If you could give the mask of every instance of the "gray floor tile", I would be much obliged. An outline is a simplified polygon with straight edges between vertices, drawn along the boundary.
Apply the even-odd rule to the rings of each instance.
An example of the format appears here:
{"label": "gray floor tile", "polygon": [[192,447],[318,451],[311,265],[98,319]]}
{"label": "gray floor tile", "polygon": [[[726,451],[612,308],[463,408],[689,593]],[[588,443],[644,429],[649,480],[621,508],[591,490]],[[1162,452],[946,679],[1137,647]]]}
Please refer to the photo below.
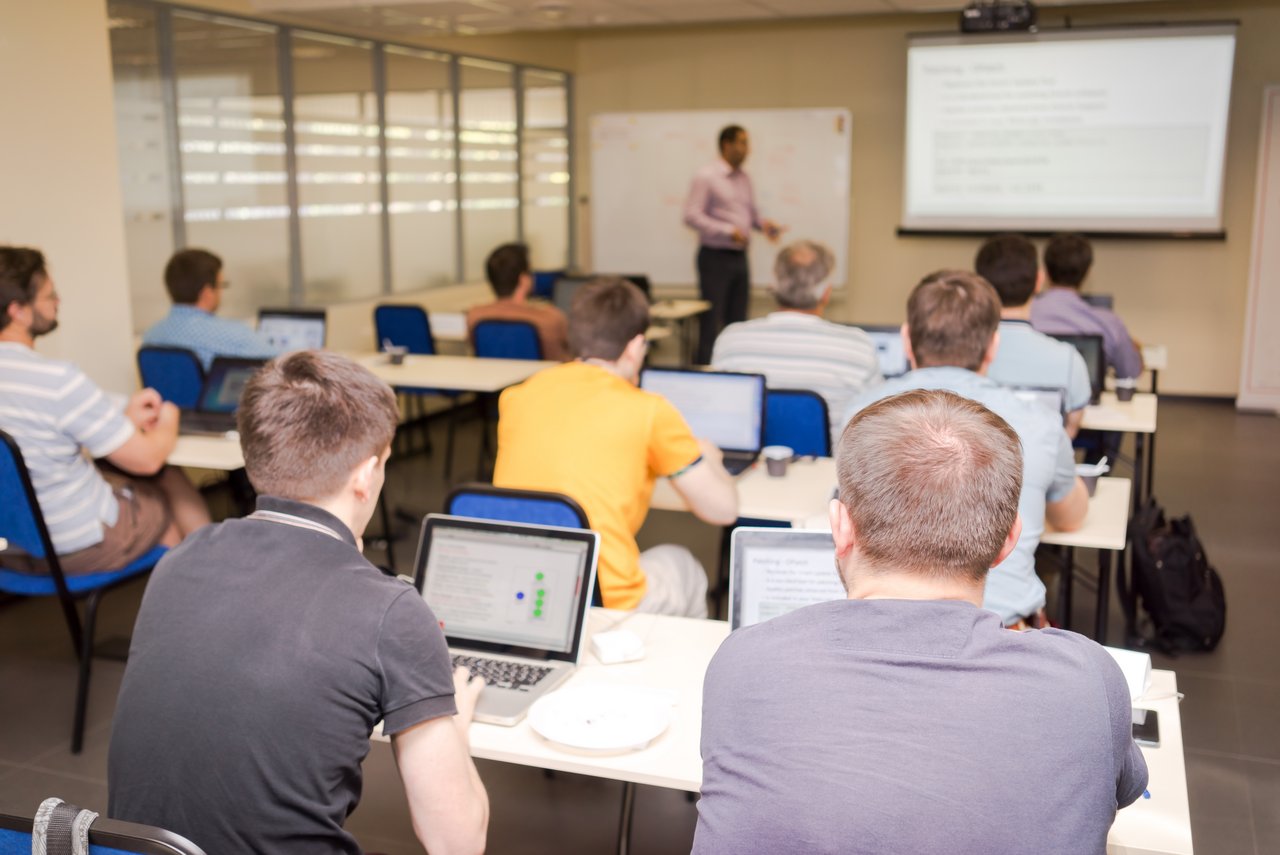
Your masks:
{"label": "gray floor tile", "polygon": [[1280,719],[1280,684],[1268,683],[1258,683],[1246,680],[1241,680],[1236,683],[1235,689],[1242,747],[1242,753],[1253,757],[1280,762],[1280,728],[1276,727]]}
{"label": "gray floor tile", "polygon": [[22,769],[14,774],[0,779],[0,812],[21,815],[33,815],[42,800],[52,796],[105,815],[107,806],[107,788],[105,782],[98,782],[76,777],[29,769]]}
{"label": "gray floor tile", "polygon": [[1186,696],[1179,707],[1184,745],[1185,750],[1204,750],[1236,755],[1241,752],[1240,731],[1236,711],[1235,681],[1221,677],[1197,676],[1180,673],[1177,675],[1178,689]]}
{"label": "gray floor tile", "polygon": [[1280,763],[1249,762],[1246,766],[1249,771],[1251,800],[1256,845],[1259,855],[1267,853],[1280,853]]}
{"label": "gray floor tile", "polygon": [[1193,842],[1196,851],[1213,855],[1257,855],[1254,841],[1249,775],[1243,760],[1206,754],[1187,750],[1186,757],[1188,780],[1188,794],[1191,811]]}

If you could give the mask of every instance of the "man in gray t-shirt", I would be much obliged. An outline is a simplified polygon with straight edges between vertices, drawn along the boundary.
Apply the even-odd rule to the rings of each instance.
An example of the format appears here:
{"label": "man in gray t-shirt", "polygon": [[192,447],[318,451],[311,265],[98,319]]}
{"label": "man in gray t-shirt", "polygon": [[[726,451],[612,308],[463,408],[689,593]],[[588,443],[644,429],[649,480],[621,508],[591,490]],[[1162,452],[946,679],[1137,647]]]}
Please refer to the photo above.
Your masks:
{"label": "man in gray t-shirt", "polygon": [[1022,462],[1017,435],[1007,423],[978,403],[944,390],[916,390],[880,401],[858,413],[838,443],[839,496],[830,508],[836,565],[849,599],[814,605],[733,633],[713,658],[704,685],[702,748],[704,775],[693,853],[1076,853],[1102,853],[1116,810],[1140,797],[1148,781],[1144,759],[1130,736],[1130,701],[1122,673],[1102,648],[1081,636],[1055,629],[1012,632],[981,606],[985,574],[1013,551],[1018,539]]}

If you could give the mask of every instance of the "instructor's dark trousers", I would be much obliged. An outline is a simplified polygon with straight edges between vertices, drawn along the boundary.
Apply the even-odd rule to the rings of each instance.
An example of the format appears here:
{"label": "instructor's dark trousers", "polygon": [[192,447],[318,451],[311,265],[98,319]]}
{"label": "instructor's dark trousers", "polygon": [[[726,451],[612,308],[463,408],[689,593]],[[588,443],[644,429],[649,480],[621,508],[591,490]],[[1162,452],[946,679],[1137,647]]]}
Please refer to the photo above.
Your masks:
{"label": "instructor's dark trousers", "polygon": [[700,316],[700,329],[696,363],[705,365],[710,363],[715,339],[727,324],[746,320],[750,288],[750,280],[747,253],[743,250],[709,248],[704,246],[699,249],[697,259],[700,297],[711,303],[711,309]]}

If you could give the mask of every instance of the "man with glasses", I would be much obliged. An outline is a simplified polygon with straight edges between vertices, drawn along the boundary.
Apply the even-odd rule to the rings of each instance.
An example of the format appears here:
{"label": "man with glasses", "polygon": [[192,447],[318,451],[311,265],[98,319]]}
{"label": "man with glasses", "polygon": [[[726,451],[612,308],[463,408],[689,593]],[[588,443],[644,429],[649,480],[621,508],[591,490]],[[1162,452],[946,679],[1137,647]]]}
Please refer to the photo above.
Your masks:
{"label": "man with glasses", "polygon": [[230,284],[223,274],[223,263],[219,257],[203,249],[188,249],[177,252],[167,263],[164,273],[165,285],[173,304],[167,316],[147,330],[142,339],[144,345],[184,348],[195,352],[206,372],[216,356],[268,359],[278,355],[279,351],[257,332],[240,322],[215,317],[221,302],[221,294]]}
{"label": "man with glasses", "polygon": [[[34,351],[35,339],[56,330],[59,299],[41,252],[30,248],[0,247],[0,422],[0,427],[17,442],[31,477],[61,568],[72,574],[123,567],[157,545],[175,546],[184,536],[210,521],[204,502],[179,469],[164,466],[176,442],[179,413],[152,389],[139,390],[122,406],[103,392],[76,365],[43,357]],[[4,564],[43,573],[44,563],[30,557],[5,554]],[[95,465],[95,458],[111,465]]]}

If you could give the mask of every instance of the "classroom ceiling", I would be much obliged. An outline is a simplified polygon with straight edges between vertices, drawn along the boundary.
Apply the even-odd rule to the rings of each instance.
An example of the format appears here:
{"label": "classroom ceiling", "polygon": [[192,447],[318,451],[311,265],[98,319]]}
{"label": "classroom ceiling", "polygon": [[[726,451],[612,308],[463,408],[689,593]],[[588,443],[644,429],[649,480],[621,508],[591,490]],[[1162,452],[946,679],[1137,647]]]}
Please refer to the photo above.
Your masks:
{"label": "classroom ceiling", "polygon": [[[966,5],[965,0],[419,0],[405,3],[398,0],[251,0],[254,7],[263,12],[283,13],[330,28],[351,27],[390,39],[417,36],[498,34],[507,32],[767,20],[894,13],[957,12]],[[1037,0],[1040,7],[1076,5],[1117,0]],[[1135,3],[1149,0],[1118,0]]]}

